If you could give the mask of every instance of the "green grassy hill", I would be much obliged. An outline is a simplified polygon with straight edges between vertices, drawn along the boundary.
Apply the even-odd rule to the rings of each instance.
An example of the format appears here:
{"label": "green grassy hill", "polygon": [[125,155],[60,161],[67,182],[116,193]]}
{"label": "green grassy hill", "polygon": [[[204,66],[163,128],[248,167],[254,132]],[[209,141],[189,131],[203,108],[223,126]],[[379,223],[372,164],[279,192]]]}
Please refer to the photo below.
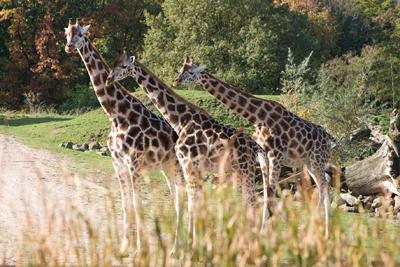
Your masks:
{"label": "green grassy hill", "polygon": [[[10,132],[17,131],[19,136],[33,137],[51,142],[55,142],[60,143],[70,141],[81,144],[85,142],[97,141],[105,145],[107,137],[110,131],[110,122],[102,109],[98,109],[83,115],[75,117],[45,117],[31,118],[28,116],[16,116],[8,118]],[[239,128],[244,127],[245,131],[251,134],[254,130],[253,126],[245,120],[234,113],[219,102],[213,97],[205,91],[186,91],[176,90],[177,93],[186,99],[208,111],[217,121],[235,128]],[[151,111],[160,116],[160,114],[143,91],[134,93]],[[280,96],[261,96],[259,97],[278,100]],[[0,125],[4,125],[4,116],[0,117]]]}

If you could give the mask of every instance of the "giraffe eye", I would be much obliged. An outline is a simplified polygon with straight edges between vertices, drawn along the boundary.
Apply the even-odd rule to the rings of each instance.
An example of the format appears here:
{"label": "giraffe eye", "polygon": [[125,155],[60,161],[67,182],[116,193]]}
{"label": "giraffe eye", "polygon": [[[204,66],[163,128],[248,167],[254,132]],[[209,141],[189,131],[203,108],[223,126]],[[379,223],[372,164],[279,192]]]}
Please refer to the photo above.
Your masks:
{"label": "giraffe eye", "polygon": [[79,33],[79,37],[82,37],[83,36],[82,33]]}
{"label": "giraffe eye", "polygon": [[122,68],[126,69],[127,68],[126,64],[125,66],[122,66]]}
{"label": "giraffe eye", "polygon": [[195,73],[193,72],[189,72],[190,75],[193,75]]}

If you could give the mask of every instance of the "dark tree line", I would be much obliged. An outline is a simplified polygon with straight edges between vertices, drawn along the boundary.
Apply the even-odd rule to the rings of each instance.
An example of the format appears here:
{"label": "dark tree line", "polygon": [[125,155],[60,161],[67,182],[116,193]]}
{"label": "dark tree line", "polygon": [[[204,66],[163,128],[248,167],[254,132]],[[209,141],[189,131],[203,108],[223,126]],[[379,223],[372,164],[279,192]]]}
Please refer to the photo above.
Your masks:
{"label": "dark tree line", "polygon": [[[63,51],[65,43],[64,30],[70,18],[80,18],[80,24],[91,24],[88,36],[100,51],[108,63],[112,64],[117,48],[126,47],[170,85],[185,56],[193,55],[197,64],[206,65],[209,71],[226,81],[246,91],[257,94],[276,94],[281,92],[281,80],[290,48],[295,59],[299,62],[313,52],[308,65],[310,69],[306,78],[311,84],[315,83],[322,64],[326,64],[339,81],[345,78],[344,67],[336,63],[349,64],[351,57],[363,57],[362,49],[374,49],[368,87],[372,95],[382,103],[393,106],[399,105],[396,95],[400,90],[397,86],[399,71],[398,53],[399,24],[400,14],[395,2],[378,0],[257,0],[247,1],[225,0],[167,0],[163,1],[147,0],[90,0],[86,1],[48,0],[0,0],[0,103],[0,107],[19,110],[24,104],[24,93],[40,94],[40,100],[64,109],[98,104],[90,91],[90,81],[79,57],[68,55]],[[130,78],[123,82],[131,91],[137,86]]]}

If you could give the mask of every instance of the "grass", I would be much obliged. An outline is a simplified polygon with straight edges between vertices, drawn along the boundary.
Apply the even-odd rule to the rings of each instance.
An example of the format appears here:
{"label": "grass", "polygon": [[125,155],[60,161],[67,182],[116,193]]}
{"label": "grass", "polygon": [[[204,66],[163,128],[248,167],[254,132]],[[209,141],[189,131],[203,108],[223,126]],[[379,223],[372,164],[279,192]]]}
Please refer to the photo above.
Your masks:
{"label": "grass", "polygon": [[381,114],[372,118],[372,124],[375,125],[379,125],[383,128],[381,128],[384,133],[384,134],[388,134],[390,123],[390,115],[386,116],[386,115]]}
{"label": "grass", "polygon": [[[171,244],[169,240],[174,236],[175,224],[174,213],[165,180],[160,173],[149,173],[144,179],[143,196],[146,220],[150,228],[145,234],[145,250],[132,261],[143,266],[189,266],[194,264],[193,260],[209,266],[333,266],[394,266],[399,264],[400,260],[397,252],[400,242],[398,238],[399,226],[392,218],[369,218],[365,215],[342,212],[338,209],[333,209],[332,224],[332,237],[328,240],[323,240],[324,230],[323,223],[316,214],[315,201],[296,202],[290,197],[280,200],[289,217],[290,223],[287,228],[279,217],[275,216],[269,220],[267,236],[261,236],[257,230],[249,229],[243,206],[236,190],[231,188],[214,190],[207,184],[204,198],[199,204],[199,217],[197,247],[192,251],[187,245],[187,221],[179,232],[184,244],[179,252],[180,260],[171,259],[169,255]],[[7,114],[7,118],[0,115],[0,125],[7,123],[8,127],[0,126],[0,133],[14,134],[22,142],[32,147],[47,149],[69,162],[67,176],[76,174],[83,179],[91,180],[113,191],[115,195],[107,193],[103,197],[109,215],[104,223],[108,230],[100,232],[92,221],[90,214],[68,202],[70,220],[62,227],[54,222],[54,226],[51,232],[40,231],[43,236],[28,236],[23,243],[25,253],[21,256],[27,265],[77,265],[112,266],[127,264],[116,255],[119,248],[121,234],[115,226],[121,218],[121,203],[116,180],[110,181],[100,177],[112,177],[114,173],[110,157],[103,157],[93,154],[79,152],[57,147],[60,142],[72,141],[76,143],[89,142],[95,140],[104,144],[110,128],[110,123],[102,110],[96,110],[80,116],[39,116],[31,117],[25,114]],[[241,120],[232,115],[206,92],[196,91],[177,92],[193,102],[202,106],[223,123],[240,124]],[[148,105],[148,101],[140,91],[137,95]],[[53,242],[54,236],[64,236],[60,241]],[[133,241],[132,250],[136,249]],[[65,231],[71,234],[65,236]],[[53,253],[54,249],[60,253]]]}

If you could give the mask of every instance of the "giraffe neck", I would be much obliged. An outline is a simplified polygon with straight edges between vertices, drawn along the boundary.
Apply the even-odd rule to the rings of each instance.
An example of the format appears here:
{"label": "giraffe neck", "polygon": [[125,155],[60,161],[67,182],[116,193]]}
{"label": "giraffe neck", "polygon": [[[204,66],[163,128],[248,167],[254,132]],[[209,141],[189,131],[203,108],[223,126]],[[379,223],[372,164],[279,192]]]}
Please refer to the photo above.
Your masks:
{"label": "giraffe neck", "polygon": [[108,66],[98,51],[89,40],[86,36],[85,41],[82,47],[78,51],[87,69],[97,97],[103,109],[111,121],[117,118],[133,116],[132,112],[140,114],[145,107],[143,105],[138,99],[131,94],[117,82],[109,86],[106,86],[106,80],[110,71]]}
{"label": "giraffe neck", "polygon": [[268,120],[275,116],[275,114],[281,114],[286,109],[278,102],[271,100],[262,99],[240,90],[216,78],[210,74],[204,71],[202,71],[196,82],[212,95],[219,101],[242,117],[256,126],[270,126],[275,122],[275,118],[272,118],[273,120]]}
{"label": "giraffe neck", "polygon": [[136,60],[132,63],[130,75],[134,77],[137,82],[145,92],[160,112],[173,128],[179,134],[186,123],[192,121],[192,119],[207,119],[211,117],[206,111],[201,108],[196,106],[178,95],[169,87],[164,83],[154,74],[139,62]]}

